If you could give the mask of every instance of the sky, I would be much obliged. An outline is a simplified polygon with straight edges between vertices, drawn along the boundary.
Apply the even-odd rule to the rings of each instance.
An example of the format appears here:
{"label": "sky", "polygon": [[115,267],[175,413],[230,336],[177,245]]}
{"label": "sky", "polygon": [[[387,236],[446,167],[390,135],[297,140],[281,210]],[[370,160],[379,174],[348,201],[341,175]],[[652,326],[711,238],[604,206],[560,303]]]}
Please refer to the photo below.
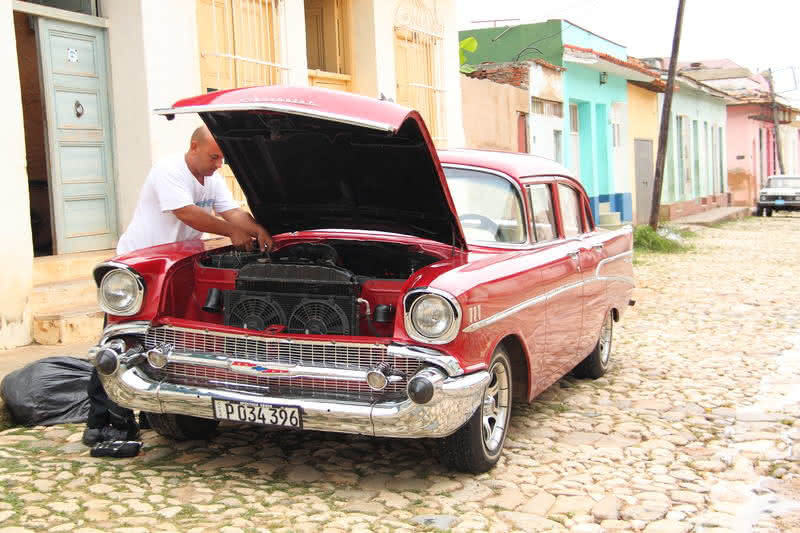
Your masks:
{"label": "sky", "polygon": [[[727,58],[754,71],[771,68],[775,71],[776,91],[800,103],[800,64],[800,0],[686,0],[679,56],[679,61],[691,61]],[[479,20],[520,19],[497,22],[498,27],[558,18],[564,18],[605,38],[626,46],[629,55],[637,57],[670,56],[679,0],[457,0],[460,29],[494,26],[492,22],[472,23]]]}

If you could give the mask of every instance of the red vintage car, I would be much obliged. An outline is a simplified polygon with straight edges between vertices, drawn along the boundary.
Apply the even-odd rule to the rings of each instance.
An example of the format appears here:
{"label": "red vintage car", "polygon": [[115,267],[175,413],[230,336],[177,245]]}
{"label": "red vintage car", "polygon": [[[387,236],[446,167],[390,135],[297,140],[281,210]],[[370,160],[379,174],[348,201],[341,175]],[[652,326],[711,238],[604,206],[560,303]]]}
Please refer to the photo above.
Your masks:
{"label": "red vintage car", "polygon": [[181,101],[159,114],[198,113],[212,132],[244,192],[254,217],[275,236],[272,253],[242,252],[193,240],[144,249],[96,266],[94,274],[108,324],[91,354],[108,395],[120,405],[146,412],[152,427],[162,435],[180,439],[208,437],[222,419],[287,428],[406,438],[441,438],[441,461],[454,469],[478,473],[492,468],[502,453],[513,401],[527,402],[568,372],[593,379],[603,375],[609,365],[613,323],[623,316],[632,288],[632,230],[597,231],[584,188],[562,165],[531,155],[469,150],[436,151],[419,113],[399,105],[344,93],[310,88],[262,87],[217,92]]}

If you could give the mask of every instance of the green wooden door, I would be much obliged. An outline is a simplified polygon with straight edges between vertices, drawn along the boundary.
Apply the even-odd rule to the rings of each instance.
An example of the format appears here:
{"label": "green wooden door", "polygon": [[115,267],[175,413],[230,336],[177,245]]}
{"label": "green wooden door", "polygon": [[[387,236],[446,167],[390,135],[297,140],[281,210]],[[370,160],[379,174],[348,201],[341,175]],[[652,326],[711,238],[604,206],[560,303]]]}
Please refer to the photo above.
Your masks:
{"label": "green wooden door", "polygon": [[56,254],[113,248],[117,240],[116,207],[114,189],[110,115],[106,62],[106,35],[104,29],[40,18],[37,25],[42,74],[42,90],[45,108],[52,213]]}

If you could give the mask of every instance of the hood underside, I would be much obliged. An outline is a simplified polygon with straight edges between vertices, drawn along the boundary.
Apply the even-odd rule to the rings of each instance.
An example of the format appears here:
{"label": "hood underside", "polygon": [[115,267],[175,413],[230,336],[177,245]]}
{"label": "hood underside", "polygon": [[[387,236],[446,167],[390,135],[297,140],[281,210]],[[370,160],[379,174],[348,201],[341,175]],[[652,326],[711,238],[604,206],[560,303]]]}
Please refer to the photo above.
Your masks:
{"label": "hood underside", "polygon": [[[311,108],[294,105],[262,105],[266,98],[255,99],[251,94],[240,95],[237,104],[184,101],[160,113],[197,111],[211,131],[246,196],[254,217],[273,234],[312,229],[353,229],[383,231],[416,236],[465,248],[465,242],[435,151],[418,114],[407,109],[398,115],[399,106],[343,93],[311,89],[291,89],[294,98],[300,91],[303,103],[315,102]],[[354,99],[364,100],[381,121],[367,121],[342,111],[354,108]],[[266,87],[259,90],[273,93],[286,95],[287,88]],[[380,115],[381,106],[389,106],[385,117]]]}

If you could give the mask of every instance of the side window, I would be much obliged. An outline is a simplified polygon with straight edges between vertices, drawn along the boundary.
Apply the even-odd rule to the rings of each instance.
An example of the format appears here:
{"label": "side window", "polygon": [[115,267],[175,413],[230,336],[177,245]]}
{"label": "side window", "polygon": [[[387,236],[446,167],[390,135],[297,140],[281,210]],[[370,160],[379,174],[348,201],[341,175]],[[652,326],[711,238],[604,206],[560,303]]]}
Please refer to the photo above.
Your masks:
{"label": "side window", "polygon": [[573,189],[565,185],[559,184],[558,186],[560,210],[564,229],[564,237],[568,238],[576,236],[582,233],[581,213],[581,209],[578,198],[577,192]]}
{"label": "side window", "polygon": [[537,242],[542,242],[555,239],[556,237],[555,220],[550,187],[545,184],[536,184],[529,187],[528,190],[532,214],[532,223],[534,230],[534,237]]}

